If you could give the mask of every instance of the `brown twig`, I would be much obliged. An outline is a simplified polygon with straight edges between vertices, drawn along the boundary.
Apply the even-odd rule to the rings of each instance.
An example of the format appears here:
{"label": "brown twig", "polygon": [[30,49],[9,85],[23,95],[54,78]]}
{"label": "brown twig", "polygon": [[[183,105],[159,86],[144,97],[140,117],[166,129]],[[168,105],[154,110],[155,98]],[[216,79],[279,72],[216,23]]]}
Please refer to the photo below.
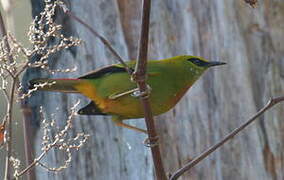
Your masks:
{"label": "brown twig", "polygon": [[[70,108],[70,111],[68,117],[66,121],[66,125],[60,130],[56,131],[53,137],[49,137],[48,133],[50,132],[50,128],[55,126],[56,125],[52,123],[53,119],[52,121],[48,123],[43,114],[43,110],[41,107],[40,113],[41,117],[43,120],[42,125],[43,123],[43,131],[44,131],[42,139],[42,146],[41,150],[44,151],[36,158],[26,167],[22,170],[18,172],[14,175],[16,179],[17,178],[21,177],[23,175],[28,172],[36,166],[39,165],[49,171],[54,171],[58,172],[66,168],[67,168],[67,166],[71,161],[71,151],[69,150],[73,149],[77,150],[81,148],[85,143],[87,140],[89,136],[83,133],[79,133],[74,137],[68,137],[67,135],[72,128],[73,125],[72,122],[76,114],[76,108],[79,103],[79,100],[75,105]],[[64,165],[60,165],[62,166],[56,168],[52,167],[49,167],[40,162],[48,153],[51,149],[53,149],[56,148],[61,151],[67,153],[68,159],[64,161]]]}
{"label": "brown twig", "polygon": [[30,169],[31,169],[45,156],[49,150],[47,151],[42,152],[40,156],[38,158],[34,159],[32,163],[28,165],[25,169],[18,173],[16,177],[17,177],[17,178],[30,171]]}
{"label": "brown twig", "polygon": [[[148,48],[149,26],[150,17],[151,1],[152,0],[144,0],[143,3],[143,10],[141,26],[141,31],[139,45],[139,51],[137,61],[135,68],[135,72],[133,74],[133,80],[136,81],[138,88],[141,93],[149,91],[146,83],[146,76],[147,58]],[[157,135],[154,122],[149,100],[147,96],[145,97],[141,97],[141,102],[143,106],[145,118],[148,133],[149,145],[157,143]],[[162,162],[161,154],[159,148],[160,147],[156,145],[154,146],[150,146],[154,163],[155,171],[158,180],[163,180],[167,179],[166,176]]]}
{"label": "brown twig", "polygon": [[124,61],[120,55],[118,53],[112,46],[110,42],[96,31],[88,24],[86,23],[81,19],[75,15],[71,12],[70,11],[64,4],[60,4],[60,6],[67,15],[71,18],[72,18],[84,26],[96,37],[107,47],[110,51],[118,60],[124,67],[130,75],[133,73],[133,70],[130,68],[128,66]]}
{"label": "brown twig", "polygon": [[7,109],[6,123],[8,126],[7,141],[6,151],[7,151],[6,161],[5,170],[5,174],[4,179],[6,180],[10,179],[10,162],[10,158],[12,155],[12,117],[13,113],[12,113],[14,101],[14,95],[16,87],[16,80],[14,77],[12,80],[12,85],[9,97],[9,101]]}
{"label": "brown twig", "polygon": [[183,166],[185,167],[183,167],[178,170],[171,176],[170,180],[175,180],[178,178],[187,171],[194,167],[194,166],[200,162],[212,153],[214,152],[240,132],[249,125],[253,122],[259,117],[266,111],[275,105],[283,101],[284,101],[284,96],[280,96],[282,97],[272,98],[270,99],[268,103],[251,118],[244,123],[239,127],[234,130],[222,139],[222,140],[205,151],[188,163]]}
{"label": "brown twig", "polygon": [[[25,157],[26,160],[25,161],[26,166],[29,166],[29,164],[33,163],[34,159],[33,155],[34,153],[33,147],[32,136],[35,130],[31,125],[32,124],[31,113],[31,108],[29,108],[26,104],[25,106],[23,102],[21,105],[21,107],[23,115],[23,119],[24,139]],[[35,171],[33,168],[26,173],[27,177],[27,180],[34,180],[36,179],[35,175]]]}
{"label": "brown twig", "polygon": [[[13,79],[11,90],[11,94],[7,94],[8,103],[7,112],[6,118],[4,120],[3,124],[4,124],[8,126],[8,128],[5,128],[7,133],[6,132],[6,137],[7,141],[6,148],[7,153],[6,158],[5,165],[4,180],[6,180],[10,179],[10,171],[11,167],[10,163],[10,159],[12,152],[11,148],[12,130],[12,122],[11,124],[12,117],[13,103],[14,97],[15,83],[15,79]],[[7,33],[4,22],[1,12],[0,13],[0,26],[2,38],[6,37],[7,35]],[[9,41],[6,39],[4,40],[8,53],[10,50]],[[10,55],[8,58],[9,58],[10,63],[12,63],[13,59]]]}
{"label": "brown twig", "polygon": [[1,37],[5,37],[7,33],[6,34],[6,29],[4,23],[5,25],[2,15],[0,11],[0,29]]}

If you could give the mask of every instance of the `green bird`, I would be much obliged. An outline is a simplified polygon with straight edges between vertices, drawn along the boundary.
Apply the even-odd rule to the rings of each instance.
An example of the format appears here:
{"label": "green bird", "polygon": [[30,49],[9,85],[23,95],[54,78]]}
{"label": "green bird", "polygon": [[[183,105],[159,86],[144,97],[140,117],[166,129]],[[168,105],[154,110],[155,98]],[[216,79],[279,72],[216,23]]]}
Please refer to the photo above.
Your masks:
{"label": "green bird", "polygon": [[[114,64],[88,73],[76,79],[35,79],[30,82],[33,88],[35,84],[48,84],[39,89],[39,90],[69,93],[80,93],[87,97],[92,101],[89,104],[78,111],[78,114],[83,115],[111,115],[116,125],[128,128],[142,132],[146,132],[145,130],[123,123],[122,121],[127,119],[140,118],[144,117],[144,112],[139,99],[140,94],[137,88],[136,83],[132,82],[130,76],[121,64]],[[203,58],[189,55],[183,55],[166,59],[158,60],[152,60],[148,61],[147,72],[147,78],[146,82],[150,91],[149,99],[154,117],[155,116],[167,112],[177,104],[187,91],[202,74],[210,67],[222,65],[227,63],[221,62],[210,62]],[[130,68],[134,68],[135,64],[135,61],[130,61],[126,63]]]}

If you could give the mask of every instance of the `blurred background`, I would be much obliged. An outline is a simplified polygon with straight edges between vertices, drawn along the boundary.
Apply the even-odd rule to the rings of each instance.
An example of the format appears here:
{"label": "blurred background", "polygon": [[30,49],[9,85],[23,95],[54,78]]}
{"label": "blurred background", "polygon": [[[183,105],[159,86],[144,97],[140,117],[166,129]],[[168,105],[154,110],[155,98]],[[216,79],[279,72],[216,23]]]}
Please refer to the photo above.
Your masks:
{"label": "blurred background", "polygon": [[[219,141],[222,137],[242,123],[266,104],[271,96],[284,95],[284,0],[259,0],[257,7],[252,8],[242,0],[153,0],[150,26],[149,59],[161,59],[183,54],[190,54],[203,57],[210,60],[217,60],[227,62],[227,66],[209,70],[201,78],[172,110],[155,118],[159,133],[161,151],[165,168],[168,173],[173,172],[205,149]],[[80,116],[75,119],[72,133],[83,132],[90,134],[90,138],[87,144],[79,151],[73,154],[73,158],[70,167],[60,173],[56,174],[37,168],[36,175],[38,179],[100,179],[104,180],[121,179],[154,179],[154,174],[151,153],[141,142],[145,139],[145,135],[115,126],[108,117],[87,116]],[[235,179],[284,180],[284,126],[283,122],[284,108],[282,103],[269,111],[256,122],[231,141],[184,175],[183,179],[198,180],[202,179],[209,180]],[[137,47],[140,29],[140,18],[141,0],[86,0],[82,1],[65,0],[71,11],[100,33],[107,38],[124,59],[135,59],[137,55]],[[73,78],[100,67],[117,62],[104,45],[85,28],[72,19],[60,12],[54,18],[63,25],[64,34],[78,37],[84,41],[81,46],[67,50],[53,58],[50,67],[54,69],[68,68],[74,65],[78,67],[78,71],[68,74],[62,74],[58,73],[53,75],[38,71],[27,71],[24,76],[26,80],[36,77],[68,77]],[[60,111],[56,112],[57,124],[62,125],[65,121],[66,113],[71,106],[80,99],[82,106],[89,101],[82,96],[69,94],[43,92],[34,94],[27,103],[33,111],[33,120],[39,122],[38,113],[38,108],[41,104],[48,114],[55,113],[55,107],[59,107]],[[23,42],[31,17],[30,13],[29,0],[14,1],[13,13],[16,35]],[[54,151],[43,161],[54,166],[60,166],[64,160],[64,156]],[[40,130],[37,126],[34,141],[36,154],[41,154],[40,146],[42,142]],[[42,9],[43,0],[32,0],[33,15],[38,15]],[[21,115],[17,114],[18,123],[14,124],[18,137],[22,137]],[[15,155],[21,156],[23,149],[22,140],[18,139]],[[129,121],[129,124],[144,128],[144,120]],[[1,103],[1,119],[5,113],[5,106]]]}
{"label": "blurred background", "polygon": [[[26,35],[28,31],[28,28],[32,20],[31,15],[31,11],[30,0],[15,0],[9,1],[5,0],[1,0],[1,13],[3,17],[6,22],[6,27],[8,31],[15,35],[18,40],[24,45],[28,45],[28,40]],[[24,162],[24,146],[23,141],[22,120],[22,115],[20,111],[19,104],[15,103],[16,107],[14,112],[16,121],[13,122],[13,129],[15,141],[13,142],[14,150],[13,154],[15,157],[20,159],[23,164]],[[6,101],[1,91],[0,96],[0,117],[1,122],[6,112]],[[3,175],[5,163],[5,152],[3,147],[0,151],[0,179],[3,179]],[[4,12],[3,6],[3,2],[5,7],[7,7]],[[11,6],[9,8],[9,2],[11,2]],[[8,14],[7,12],[8,9]]]}

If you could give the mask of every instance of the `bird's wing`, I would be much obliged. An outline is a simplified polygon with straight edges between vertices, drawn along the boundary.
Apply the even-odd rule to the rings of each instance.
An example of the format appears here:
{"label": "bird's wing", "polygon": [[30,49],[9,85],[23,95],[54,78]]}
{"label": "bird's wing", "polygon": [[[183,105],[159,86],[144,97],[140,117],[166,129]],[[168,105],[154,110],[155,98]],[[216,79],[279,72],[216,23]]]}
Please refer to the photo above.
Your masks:
{"label": "bird's wing", "polygon": [[[110,73],[124,72],[128,72],[127,71],[121,64],[112,64],[114,65],[110,65],[87,73],[79,77],[79,79],[95,79],[103,76]],[[150,76],[159,76],[160,74],[161,73],[157,71],[153,71],[153,69],[148,69],[147,72],[148,70],[147,74]],[[135,64],[135,61],[130,61],[126,63],[131,67],[129,68],[134,68]]]}
{"label": "bird's wing", "polygon": [[125,68],[123,66],[119,65],[110,65],[94,71],[92,71],[84,75],[79,77],[79,79],[95,79],[103,76],[110,73],[123,72],[127,72]]}
{"label": "bird's wing", "polygon": [[151,77],[158,76],[162,73],[158,72],[149,72],[147,73],[148,75],[149,76]]}

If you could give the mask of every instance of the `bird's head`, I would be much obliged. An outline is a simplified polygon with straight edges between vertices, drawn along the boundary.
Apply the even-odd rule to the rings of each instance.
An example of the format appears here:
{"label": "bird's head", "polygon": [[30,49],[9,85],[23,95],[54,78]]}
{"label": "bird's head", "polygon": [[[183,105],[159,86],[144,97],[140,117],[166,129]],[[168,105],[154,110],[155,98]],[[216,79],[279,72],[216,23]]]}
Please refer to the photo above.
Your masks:
{"label": "bird's head", "polygon": [[185,55],[186,56],[180,56],[180,58],[179,58],[182,62],[183,66],[187,68],[194,75],[199,76],[206,70],[211,67],[218,66],[226,64],[227,63],[216,61],[209,61],[201,57]]}

